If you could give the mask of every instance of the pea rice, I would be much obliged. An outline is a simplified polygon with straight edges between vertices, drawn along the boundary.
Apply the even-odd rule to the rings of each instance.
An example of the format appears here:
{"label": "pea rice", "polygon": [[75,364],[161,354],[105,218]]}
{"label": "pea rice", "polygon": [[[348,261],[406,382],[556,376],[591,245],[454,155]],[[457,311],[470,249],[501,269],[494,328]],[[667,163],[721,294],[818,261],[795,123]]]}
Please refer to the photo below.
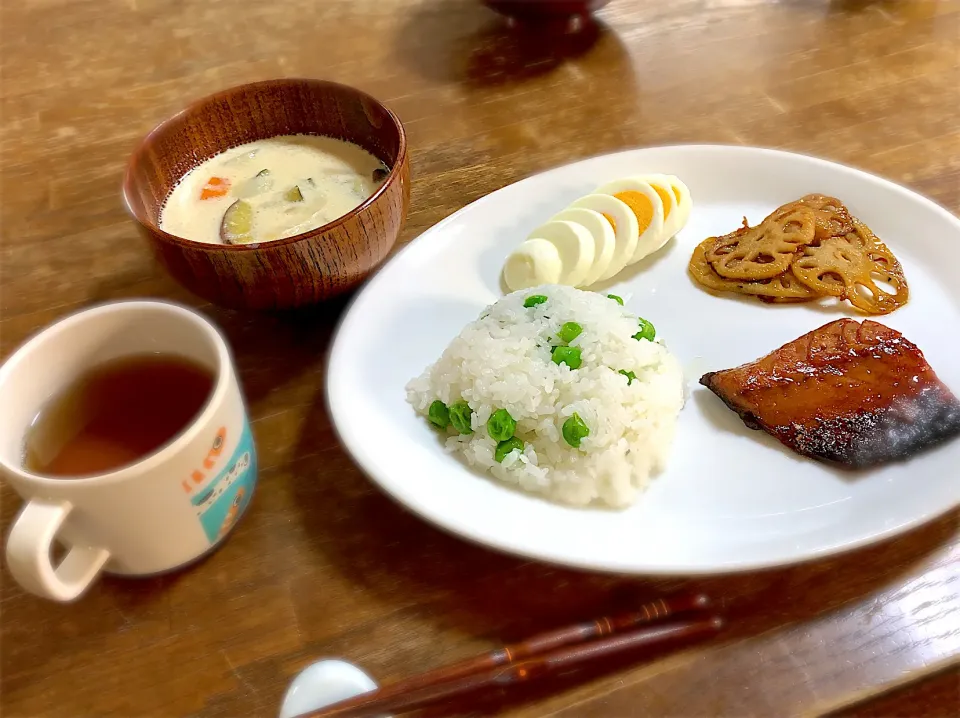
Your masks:
{"label": "pea rice", "polygon": [[[452,341],[438,361],[407,385],[407,398],[415,410],[426,418],[437,400],[450,408],[451,422],[444,427],[424,421],[442,436],[446,449],[460,454],[467,463],[510,485],[559,502],[577,505],[602,504],[620,508],[630,505],[667,461],[678,414],[683,404],[683,383],[679,363],[667,350],[651,325],[608,296],[564,286],[548,285],[511,293],[487,308]],[[515,422],[514,435],[507,440],[504,427],[511,428],[500,413],[491,424],[499,442],[489,435],[488,420],[501,409]]]}

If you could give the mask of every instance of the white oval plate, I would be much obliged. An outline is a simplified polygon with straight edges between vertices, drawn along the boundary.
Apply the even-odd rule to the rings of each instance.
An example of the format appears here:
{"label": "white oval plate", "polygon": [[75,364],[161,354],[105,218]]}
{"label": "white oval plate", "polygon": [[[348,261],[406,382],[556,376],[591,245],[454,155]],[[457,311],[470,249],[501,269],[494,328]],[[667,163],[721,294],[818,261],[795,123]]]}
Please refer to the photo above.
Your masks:
{"label": "white oval plate", "polygon": [[[960,246],[960,221],[929,200],[879,177],[823,160],[771,150],[720,146],[677,146],[636,150],[590,159],[533,176],[480,199],[428,230],[387,264],[357,296],[344,318],[331,351],[327,381],[329,409],[343,444],[369,476],[403,505],[452,533],[506,552],[587,569],[640,574],[688,574],[726,572],[792,563],[860,546],[907,530],[960,504],[960,439],[903,462],[860,474],[847,473],[794,455],[764,433],[746,429],[738,417],[697,382],[703,372],[744,364],[842,315],[863,319],[847,306],[766,305],[756,301],[711,295],[695,286],[685,270],[693,247],[705,237],[733,231],[745,214],[753,225],[778,205],[814,191],[839,197],[885,241],[902,262],[910,287],[909,305],[878,320],[896,329],[919,346],[938,375],[955,393],[960,392],[960,288],[955,253]],[[470,469],[443,450],[435,432],[406,403],[404,389],[485,306],[500,298],[499,275],[504,258],[531,230],[595,187],[621,176],[653,172],[679,175],[689,186],[695,204],[689,222],[676,239],[607,286],[628,299],[627,307],[651,320],[684,367],[689,396],[680,417],[668,467],[630,509],[619,511],[561,506],[512,490]]]}

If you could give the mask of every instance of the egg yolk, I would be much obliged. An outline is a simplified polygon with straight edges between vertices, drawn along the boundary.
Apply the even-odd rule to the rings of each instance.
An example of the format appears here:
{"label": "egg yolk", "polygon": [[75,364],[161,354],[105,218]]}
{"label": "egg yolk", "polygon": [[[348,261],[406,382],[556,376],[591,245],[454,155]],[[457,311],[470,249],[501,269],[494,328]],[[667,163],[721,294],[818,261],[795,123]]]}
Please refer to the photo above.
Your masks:
{"label": "egg yolk", "polygon": [[626,204],[636,216],[639,224],[639,232],[641,236],[651,224],[654,213],[653,205],[650,199],[642,193],[634,190],[628,190],[612,195]]}
{"label": "egg yolk", "polygon": [[668,218],[673,207],[673,200],[669,191],[657,185],[650,185],[657,193],[661,199],[664,213],[664,219]]}
{"label": "egg yolk", "polygon": [[601,215],[610,223],[615,233],[616,229],[616,223],[614,219],[610,216],[605,213]]}
{"label": "egg yolk", "polygon": [[676,204],[679,206],[682,201],[681,194],[678,188],[674,187],[672,187],[673,192],[676,197]]}

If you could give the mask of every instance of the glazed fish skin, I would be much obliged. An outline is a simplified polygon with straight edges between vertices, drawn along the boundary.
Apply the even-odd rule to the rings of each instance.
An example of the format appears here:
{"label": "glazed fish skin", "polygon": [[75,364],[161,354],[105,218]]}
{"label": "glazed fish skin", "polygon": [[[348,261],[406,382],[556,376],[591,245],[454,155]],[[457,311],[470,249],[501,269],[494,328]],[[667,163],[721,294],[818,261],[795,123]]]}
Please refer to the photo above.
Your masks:
{"label": "glazed fish skin", "polygon": [[960,435],[960,402],[935,375],[919,349],[895,330],[875,322],[841,319],[823,326],[787,344],[756,361],[736,368],[705,374],[699,382],[710,389],[751,428],[762,429],[799,454],[850,469],[862,468],[908,458],[923,449]]}

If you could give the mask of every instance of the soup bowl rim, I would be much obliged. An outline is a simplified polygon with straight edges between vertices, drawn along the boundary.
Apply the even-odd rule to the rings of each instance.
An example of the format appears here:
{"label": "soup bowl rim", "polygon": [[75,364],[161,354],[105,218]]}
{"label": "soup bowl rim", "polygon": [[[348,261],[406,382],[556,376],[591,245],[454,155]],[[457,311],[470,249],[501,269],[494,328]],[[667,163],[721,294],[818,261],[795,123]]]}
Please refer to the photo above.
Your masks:
{"label": "soup bowl rim", "polygon": [[[282,78],[241,84],[200,98],[158,124],[138,142],[127,163],[122,185],[123,202],[129,214],[144,228],[158,238],[185,248],[206,251],[246,252],[259,250],[267,246],[271,248],[285,246],[322,235],[359,215],[375,203],[399,177],[406,162],[407,142],[405,130],[399,118],[391,109],[369,94],[352,86],[327,80],[304,78]],[[144,161],[145,156],[157,137],[169,130],[175,122],[185,116],[198,111],[205,105],[232,97],[242,90],[257,90],[278,84],[312,86],[319,89],[336,89],[343,90],[375,105],[385,111],[398,135],[398,146],[397,155],[386,178],[372,194],[355,208],[325,224],[285,238],[254,243],[234,245],[193,240],[166,232],[155,222],[137,212],[129,200],[133,193],[135,169]],[[247,143],[241,142],[221,148],[220,153]],[[302,133],[310,136],[333,137],[318,132]],[[161,204],[160,212],[172,192],[172,188]],[[271,135],[260,139],[268,139],[283,135]],[[174,186],[183,180],[185,173]]]}

